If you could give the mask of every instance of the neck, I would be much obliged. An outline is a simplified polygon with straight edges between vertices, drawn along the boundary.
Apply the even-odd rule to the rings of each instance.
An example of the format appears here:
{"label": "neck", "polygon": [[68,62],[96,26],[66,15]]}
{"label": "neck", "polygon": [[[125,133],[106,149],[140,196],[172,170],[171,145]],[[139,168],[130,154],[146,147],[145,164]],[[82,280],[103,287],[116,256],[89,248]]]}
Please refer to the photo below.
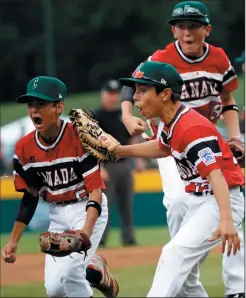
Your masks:
{"label": "neck", "polygon": [[178,101],[174,103],[173,104],[170,100],[163,108],[162,113],[160,117],[161,121],[164,122],[165,125],[168,125],[172,120],[177,112],[177,111],[181,105],[181,103],[182,102]]}
{"label": "neck", "polygon": [[62,120],[60,119],[58,119],[56,123],[52,124],[46,131],[40,132],[40,134],[42,138],[45,142],[51,142],[55,140],[59,134],[62,124]]}
{"label": "neck", "polygon": [[202,57],[204,55],[206,48],[204,44],[204,43],[200,45],[196,52],[195,52],[191,54],[193,55],[189,54],[186,53],[184,47],[183,49],[180,43],[179,45],[184,55],[188,58],[192,59],[196,59]]}

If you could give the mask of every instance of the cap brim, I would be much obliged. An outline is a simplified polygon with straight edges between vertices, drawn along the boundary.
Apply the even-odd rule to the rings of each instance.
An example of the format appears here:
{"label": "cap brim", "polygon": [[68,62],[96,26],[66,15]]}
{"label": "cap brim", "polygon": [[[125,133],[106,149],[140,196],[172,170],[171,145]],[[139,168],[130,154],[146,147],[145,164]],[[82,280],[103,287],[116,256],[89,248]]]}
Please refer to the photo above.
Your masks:
{"label": "cap brim", "polygon": [[136,82],[138,84],[157,85],[158,85],[158,84],[152,81],[145,80],[145,79],[129,78],[122,78],[118,80],[122,83],[122,85],[130,87],[135,87]]}
{"label": "cap brim", "polygon": [[32,93],[27,93],[29,94],[22,95],[17,98],[16,99],[17,103],[26,103],[30,102],[33,98],[37,98],[42,100],[45,101],[54,102],[58,100],[56,99],[55,99],[44,94]]}
{"label": "cap brim", "polygon": [[179,17],[172,19],[168,21],[168,24],[174,25],[178,22],[181,21],[190,20],[198,22],[204,24],[209,25],[210,23],[204,18],[206,17],[202,18],[189,16],[182,16],[184,17]]}

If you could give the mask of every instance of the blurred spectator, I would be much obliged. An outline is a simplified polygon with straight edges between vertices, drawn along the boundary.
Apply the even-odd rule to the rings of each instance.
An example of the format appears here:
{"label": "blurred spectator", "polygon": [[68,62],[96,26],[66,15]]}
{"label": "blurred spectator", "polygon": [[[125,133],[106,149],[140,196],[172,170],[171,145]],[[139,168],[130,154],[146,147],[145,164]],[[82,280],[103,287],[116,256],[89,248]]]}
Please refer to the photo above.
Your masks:
{"label": "blurred spectator", "polygon": [[[240,128],[241,134],[245,135],[245,107],[244,105],[243,109],[240,119]],[[242,64],[242,70],[244,75],[245,73],[245,52],[244,50],[241,56],[240,56],[235,59],[235,62],[238,63]]]}
{"label": "blurred spectator", "polygon": [[0,176],[4,176],[6,174],[6,170],[7,170],[3,155],[2,150],[2,146],[0,142]]}
{"label": "blurred spectator", "polygon": [[[136,240],[134,234],[133,211],[133,169],[132,160],[128,159],[122,159],[114,163],[101,165],[101,174],[107,188],[105,193],[106,193],[108,199],[109,217],[109,221],[112,213],[112,209],[115,201],[117,201],[122,231],[122,245],[136,245]],[[123,123],[121,110],[119,106],[121,86],[117,80],[109,80],[102,86],[100,95],[101,97],[101,108],[95,111],[94,110],[95,116],[102,128],[116,138],[123,145],[133,143],[133,139],[128,132]],[[134,159],[136,170],[142,170],[144,167],[144,161],[141,159]],[[110,222],[108,223],[101,241],[100,246],[105,246],[109,229]]]}

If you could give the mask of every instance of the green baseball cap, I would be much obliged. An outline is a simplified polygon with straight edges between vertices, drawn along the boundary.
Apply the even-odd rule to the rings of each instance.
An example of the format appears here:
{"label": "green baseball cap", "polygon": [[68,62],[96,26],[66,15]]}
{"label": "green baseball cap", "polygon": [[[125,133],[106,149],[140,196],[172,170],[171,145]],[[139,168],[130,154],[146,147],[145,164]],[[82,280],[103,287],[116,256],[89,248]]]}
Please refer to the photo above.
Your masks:
{"label": "green baseball cap", "polygon": [[28,103],[32,97],[37,98],[38,98],[42,100],[51,102],[60,101],[64,101],[67,91],[66,85],[63,82],[58,79],[53,77],[43,76],[39,76],[34,78],[28,83],[27,88],[27,93],[18,97],[16,100],[19,103]]}
{"label": "green baseball cap", "polygon": [[133,73],[131,78],[123,78],[119,79],[122,84],[126,86],[133,87],[135,86],[135,83],[152,85],[169,88],[175,93],[180,93],[180,88],[183,84],[183,81],[180,75],[175,68],[171,65],[166,63],[150,61],[146,61],[145,63],[141,63],[138,67]]}
{"label": "green baseball cap", "polygon": [[209,10],[207,8],[202,2],[198,1],[186,1],[176,4],[173,10],[171,19],[167,22],[172,25],[173,25],[177,22],[183,20],[192,20],[206,24],[210,24]]}
{"label": "green baseball cap", "polygon": [[243,51],[241,55],[241,56],[235,58],[235,62],[238,63],[244,63],[245,61],[245,51]]}

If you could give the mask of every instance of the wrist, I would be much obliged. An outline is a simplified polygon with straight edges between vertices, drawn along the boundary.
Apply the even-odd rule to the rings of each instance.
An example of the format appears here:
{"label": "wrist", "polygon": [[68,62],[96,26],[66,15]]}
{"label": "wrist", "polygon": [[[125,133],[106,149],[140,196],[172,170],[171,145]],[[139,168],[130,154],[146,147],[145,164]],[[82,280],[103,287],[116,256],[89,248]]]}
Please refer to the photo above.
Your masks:
{"label": "wrist", "polygon": [[114,150],[114,152],[117,157],[117,158],[121,158],[121,156],[123,149],[124,146],[120,145],[118,145]]}
{"label": "wrist", "polygon": [[93,228],[85,225],[82,229],[85,234],[90,238],[93,232]]}
{"label": "wrist", "polygon": [[227,221],[232,220],[232,215],[230,211],[222,211],[224,212],[220,212],[220,221]]}

